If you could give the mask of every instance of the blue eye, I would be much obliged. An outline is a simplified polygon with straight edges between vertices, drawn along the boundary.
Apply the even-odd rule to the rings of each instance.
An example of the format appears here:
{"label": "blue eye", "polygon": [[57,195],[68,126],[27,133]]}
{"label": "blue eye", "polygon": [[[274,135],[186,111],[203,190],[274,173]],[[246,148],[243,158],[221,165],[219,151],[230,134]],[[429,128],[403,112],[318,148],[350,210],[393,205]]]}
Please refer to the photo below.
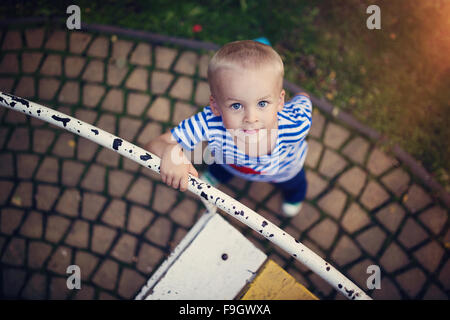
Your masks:
{"label": "blue eye", "polygon": [[235,103],[231,105],[231,107],[233,110],[237,110],[241,109],[242,105],[239,103]]}
{"label": "blue eye", "polygon": [[268,102],[266,101],[260,101],[258,104],[259,107],[263,108],[267,106],[268,104]]}

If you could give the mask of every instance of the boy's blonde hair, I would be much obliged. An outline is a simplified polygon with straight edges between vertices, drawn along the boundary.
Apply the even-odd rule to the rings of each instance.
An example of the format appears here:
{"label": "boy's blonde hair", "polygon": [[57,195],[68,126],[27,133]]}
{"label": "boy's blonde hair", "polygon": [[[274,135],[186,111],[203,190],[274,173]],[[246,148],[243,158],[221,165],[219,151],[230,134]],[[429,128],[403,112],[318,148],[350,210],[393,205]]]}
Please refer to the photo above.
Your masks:
{"label": "boy's blonde hair", "polygon": [[271,47],[259,42],[251,40],[244,40],[240,41],[235,41],[227,44],[217,51],[211,59],[208,66],[208,80],[213,91],[212,85],[215,73],[221,68],[234,67],[257,69],[266,66],[272,66],[277,74],[280,78],[280,89],[281,91],[284,74],[284,68],[282,60],[278,53]]}

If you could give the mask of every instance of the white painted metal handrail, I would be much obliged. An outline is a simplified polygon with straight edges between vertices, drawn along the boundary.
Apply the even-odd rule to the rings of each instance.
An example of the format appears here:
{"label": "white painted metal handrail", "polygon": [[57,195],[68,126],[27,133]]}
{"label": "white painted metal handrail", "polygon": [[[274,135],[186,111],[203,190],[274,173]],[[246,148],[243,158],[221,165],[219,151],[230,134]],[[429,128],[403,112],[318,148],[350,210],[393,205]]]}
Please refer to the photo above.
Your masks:
{"label": "white painted metal handrail", "polygon": [[[348,298],[354,300],[371,300],[368,295],[331,265],[290,235],[257,213],[221,191],[193,176],[189,175],[189,183],[188,190],[211,203],[254,230],[301,262]],[[30,101],[7,93],[0,92],[0,105],[47,122],[81,136],[116,152],[123,156],[155,171],[160,174],[160,158],[137,146],[87,123],[62,113]]]}

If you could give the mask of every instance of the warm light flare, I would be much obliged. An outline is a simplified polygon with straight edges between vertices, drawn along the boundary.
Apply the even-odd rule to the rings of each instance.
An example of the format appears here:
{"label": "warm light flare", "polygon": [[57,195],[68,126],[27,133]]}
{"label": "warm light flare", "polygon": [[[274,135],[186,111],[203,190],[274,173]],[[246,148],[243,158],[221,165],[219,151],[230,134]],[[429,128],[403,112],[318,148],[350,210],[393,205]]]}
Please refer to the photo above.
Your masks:
{"label": "warm light flare", "polygon": [[420,38],[422,52],[426,61],[426,64],[430,66],[436,74],[437,78],[441,76],[443,72],[450,72],[450,0],[439,0],[435,1],[420,1],[415,9],[425,12],[432,12],[434,16],[428,17],[419,22],[421,31]]}

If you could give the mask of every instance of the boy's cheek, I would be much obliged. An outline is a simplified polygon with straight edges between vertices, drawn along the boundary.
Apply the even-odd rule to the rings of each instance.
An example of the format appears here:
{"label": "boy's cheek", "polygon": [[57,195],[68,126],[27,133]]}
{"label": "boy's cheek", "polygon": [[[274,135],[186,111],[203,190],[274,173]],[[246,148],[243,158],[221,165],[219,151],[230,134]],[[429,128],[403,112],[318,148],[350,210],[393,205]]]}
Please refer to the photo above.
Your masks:
{"label": "boy's cheek", "polygon": [[229,112],[226,111],[222,113],[222,120],[224,124],[224,126],[228,129],[240,129],[243,122],[243,118],[239,115],[237,114],[233,114]]}

